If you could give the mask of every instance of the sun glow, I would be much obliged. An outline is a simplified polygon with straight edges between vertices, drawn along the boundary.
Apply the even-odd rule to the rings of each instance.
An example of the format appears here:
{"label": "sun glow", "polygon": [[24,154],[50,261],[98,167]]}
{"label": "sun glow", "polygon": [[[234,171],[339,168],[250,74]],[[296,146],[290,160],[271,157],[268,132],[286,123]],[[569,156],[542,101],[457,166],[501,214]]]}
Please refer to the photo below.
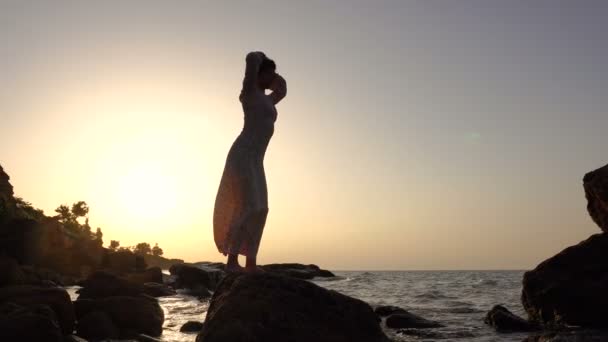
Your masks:
{"label": "sun glow", "polygon": [[149,164],[147,165],[143,164],[126,171],[119,181],[119,199],[126,215],[131,216],[131,219],[144,220],[151,220],[166,219],[170,217],[174,214],[176,208],[176,204],[179,200],[176,190],[176,186],[175,181],[172,176],[163,172],[159,165]]}

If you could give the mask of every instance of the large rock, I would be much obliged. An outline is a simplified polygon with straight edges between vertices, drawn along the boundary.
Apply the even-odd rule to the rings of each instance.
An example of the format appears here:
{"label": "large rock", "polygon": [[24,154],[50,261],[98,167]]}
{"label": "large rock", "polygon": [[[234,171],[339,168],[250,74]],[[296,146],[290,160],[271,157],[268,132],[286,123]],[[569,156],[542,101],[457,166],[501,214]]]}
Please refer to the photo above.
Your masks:
{"label": "large rock", "polygon": [[544,261],[533,270],[525,273],[523,280],[522,303],[528,314],[531,321],[540,323],[548,326],[559,325],[567,325],[602,328],[608,326],[608,234],[596,234],[578,244],[567,248],[556,255]]}
{"label": "large rock", "polygon": [[224,271],[218,268],[207,266],[201,263],[196,264],[175,264],[169,269],[170,273],[176,277],[175,288],[183,288],[200,291],[202,287],[210,290],[214,290],[225,275]]}
{"label": "large rock", "polygon": [[588,202],[587,209],[590,215],[594,221],[604,232],[608,232],[608,165],[588,173],[584,176],[583,181],[584,190]]}
{"label": "large rock", "polygon": [[162,327],[164,320],[164,313],[156,299],[145,295],[135,296],[136,297],[122,296],[117,296],[98,299],[79,299],[74,302],[77,317],[80,319],[85,317],[92,312],[97,311],[107,314],[113,323],[120,331],[120,338],[132,338],[138,334],[144,334],[154,336],[160,336],[162,332]]}
{"label": "large rock", "polygon": [[0,304],[0,341],[32,341],[63,342],[63,333],[57,320],[57,316],[51,308],[46,305],[37,304],[31,305],[26,307],[12,303]]}
{"label": "large rock", "polygon": [[77,327],[77,335],[84,338],[96,340],[107,339],[115,339],[120,337],[120,333],[119,330],[113,322],[109,315],[101,311],[93,311],[88,313],[78,320]]}
{"label": "large rock", "polygon": [[279,263],[275,264],[269,264],[261,266],[266,271],[280,274],[296,278],[303,279],[311,279],[315,277],[334,277],[335,275],[331,272],[327,270],[320,269],[317,265],[311,264],[307,265],[296,263]]}
{"label": "large rock", "polygon": [[495,328],[496,331],[501,332],[530,331],[538,330],[538,326],[514,314],[504,307],[500,305],[495,305],[487,314],[484,320],[485,323]]}
{"label": "large rock", "polygon": [[228,274],[217,288],[211,300],[203,328],[197,337],[196,342],[242,341],[253,342],[259,341],[324,342],[364,342],[389,341],[382,331],[372,308],[364,302],[324,288],[307,281],[269,273],[264,274]]}
{"label": "large rock", "polygon": [[419,316],[406,311],[407,312],[400,312],[392,314],[386,319],[386,326],[393,329],[402,328],[415,328],[419,329],[436,328],[444,326],[437,322],[429,320]]}
{"label": "large rock", "polygon": [[567,330],[563,331],[550,331],[528,337],[522,342],[604,342],[608,341],[608,332],[600,330]]}
{"label": "large rock", "polygon": [[78,290],[79,295],[79,299],[102,298],[113,296],[136,296],[144,292],[143,286],[129,281],[109,272],[101,271],[97,271],[90,275],[82,284],[82,288]]}
{"label": "large rock", "polygon": [[74,330],[75,318],[74,309],[69,295],[66,290],[59,288],[46,288],[30,286],[9,286],[0,288],[0,304],[5,303],[14,303],[27,308],[34,307],[40,305],[45,305],[51,308],[54,312],[61,329],[64,334],[70,334]]}
{"label": "large rock", "polygon": [[143,285],[145,283],[163,283],[163,277],[162,270],[158,267],[151,267],[141,272],[131,273],[124,275],[124,278],[134,283]]}

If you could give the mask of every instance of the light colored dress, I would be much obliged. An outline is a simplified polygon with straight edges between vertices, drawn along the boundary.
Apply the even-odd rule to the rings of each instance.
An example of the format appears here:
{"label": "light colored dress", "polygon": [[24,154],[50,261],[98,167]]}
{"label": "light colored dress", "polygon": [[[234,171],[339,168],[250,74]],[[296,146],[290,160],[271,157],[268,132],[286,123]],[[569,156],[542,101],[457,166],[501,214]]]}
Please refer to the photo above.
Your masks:
{"label": "light colored dress", "polygon": [[263,162],[264,156],[270,140],[274,132],[274,123],[277,117],[277,112],[271,97],[259,89],[253,87],[249,89],[244,88],[240,97],[244,114],[244,124],[243,129],[230,148],[225,164],[215,202],[213,218],[214,238],[218,250],[223,254],[239,254],[256,258],[268,211],[268,194]]}

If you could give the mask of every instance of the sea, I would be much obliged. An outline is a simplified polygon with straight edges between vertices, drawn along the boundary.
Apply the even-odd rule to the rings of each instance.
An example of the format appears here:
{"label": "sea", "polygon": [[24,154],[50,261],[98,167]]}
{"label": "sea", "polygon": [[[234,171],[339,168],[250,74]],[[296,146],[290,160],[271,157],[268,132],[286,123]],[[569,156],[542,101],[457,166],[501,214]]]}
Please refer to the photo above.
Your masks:
{"label": "sea", "polygon": [[[408,329],[400,332],[383,326],[385,333],[395,341],[521,341],[529,335],[525,333],[497,333],[483,322],[486,314],[495,304],[502,304],[514,313],[526,317],[520,301],[523,271],[332,271],[336,278],[316,278],[310,281],[318,285],[362,300],[373,306],[382,305],[396,305],[422,317],[442,323],[446,327],[430,329]],[[203,322],[209,305],[209,300],[202,301],[179,290],[176,296],[158,298],[165,314],[164,332],[160,339],[164,341],[194,341],[197,333],[180,333],[179,328],[189,320]],[[70,291],[75,300],[74,290]]]}

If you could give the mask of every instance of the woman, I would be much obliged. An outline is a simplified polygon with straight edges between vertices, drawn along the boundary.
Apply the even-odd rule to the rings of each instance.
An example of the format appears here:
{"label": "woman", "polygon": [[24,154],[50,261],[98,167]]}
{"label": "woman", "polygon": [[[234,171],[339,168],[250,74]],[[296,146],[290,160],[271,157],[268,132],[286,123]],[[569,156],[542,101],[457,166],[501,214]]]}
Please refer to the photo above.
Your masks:
{"label": "woman", "polygon": [[[243,129],[230,148],[216,198],[213,217],[214,237],[217,248],[223,254],[228,256],[226,272],[264,272],[255,262],[269,209],[267,189],[263,161],[266,149],[274,131],[274,123],[277,117],[276,104],[286,96],[286,82],[276,71],[276,64],[262,52],[249,52],[246,57],[246,68],[241,92],[239,97],[244,113],[244,124]],[[246,255],[246,267],[241,267],[238,262],[238,254]],[[266,96],[265,89],[271,89],[271,93]]]}

